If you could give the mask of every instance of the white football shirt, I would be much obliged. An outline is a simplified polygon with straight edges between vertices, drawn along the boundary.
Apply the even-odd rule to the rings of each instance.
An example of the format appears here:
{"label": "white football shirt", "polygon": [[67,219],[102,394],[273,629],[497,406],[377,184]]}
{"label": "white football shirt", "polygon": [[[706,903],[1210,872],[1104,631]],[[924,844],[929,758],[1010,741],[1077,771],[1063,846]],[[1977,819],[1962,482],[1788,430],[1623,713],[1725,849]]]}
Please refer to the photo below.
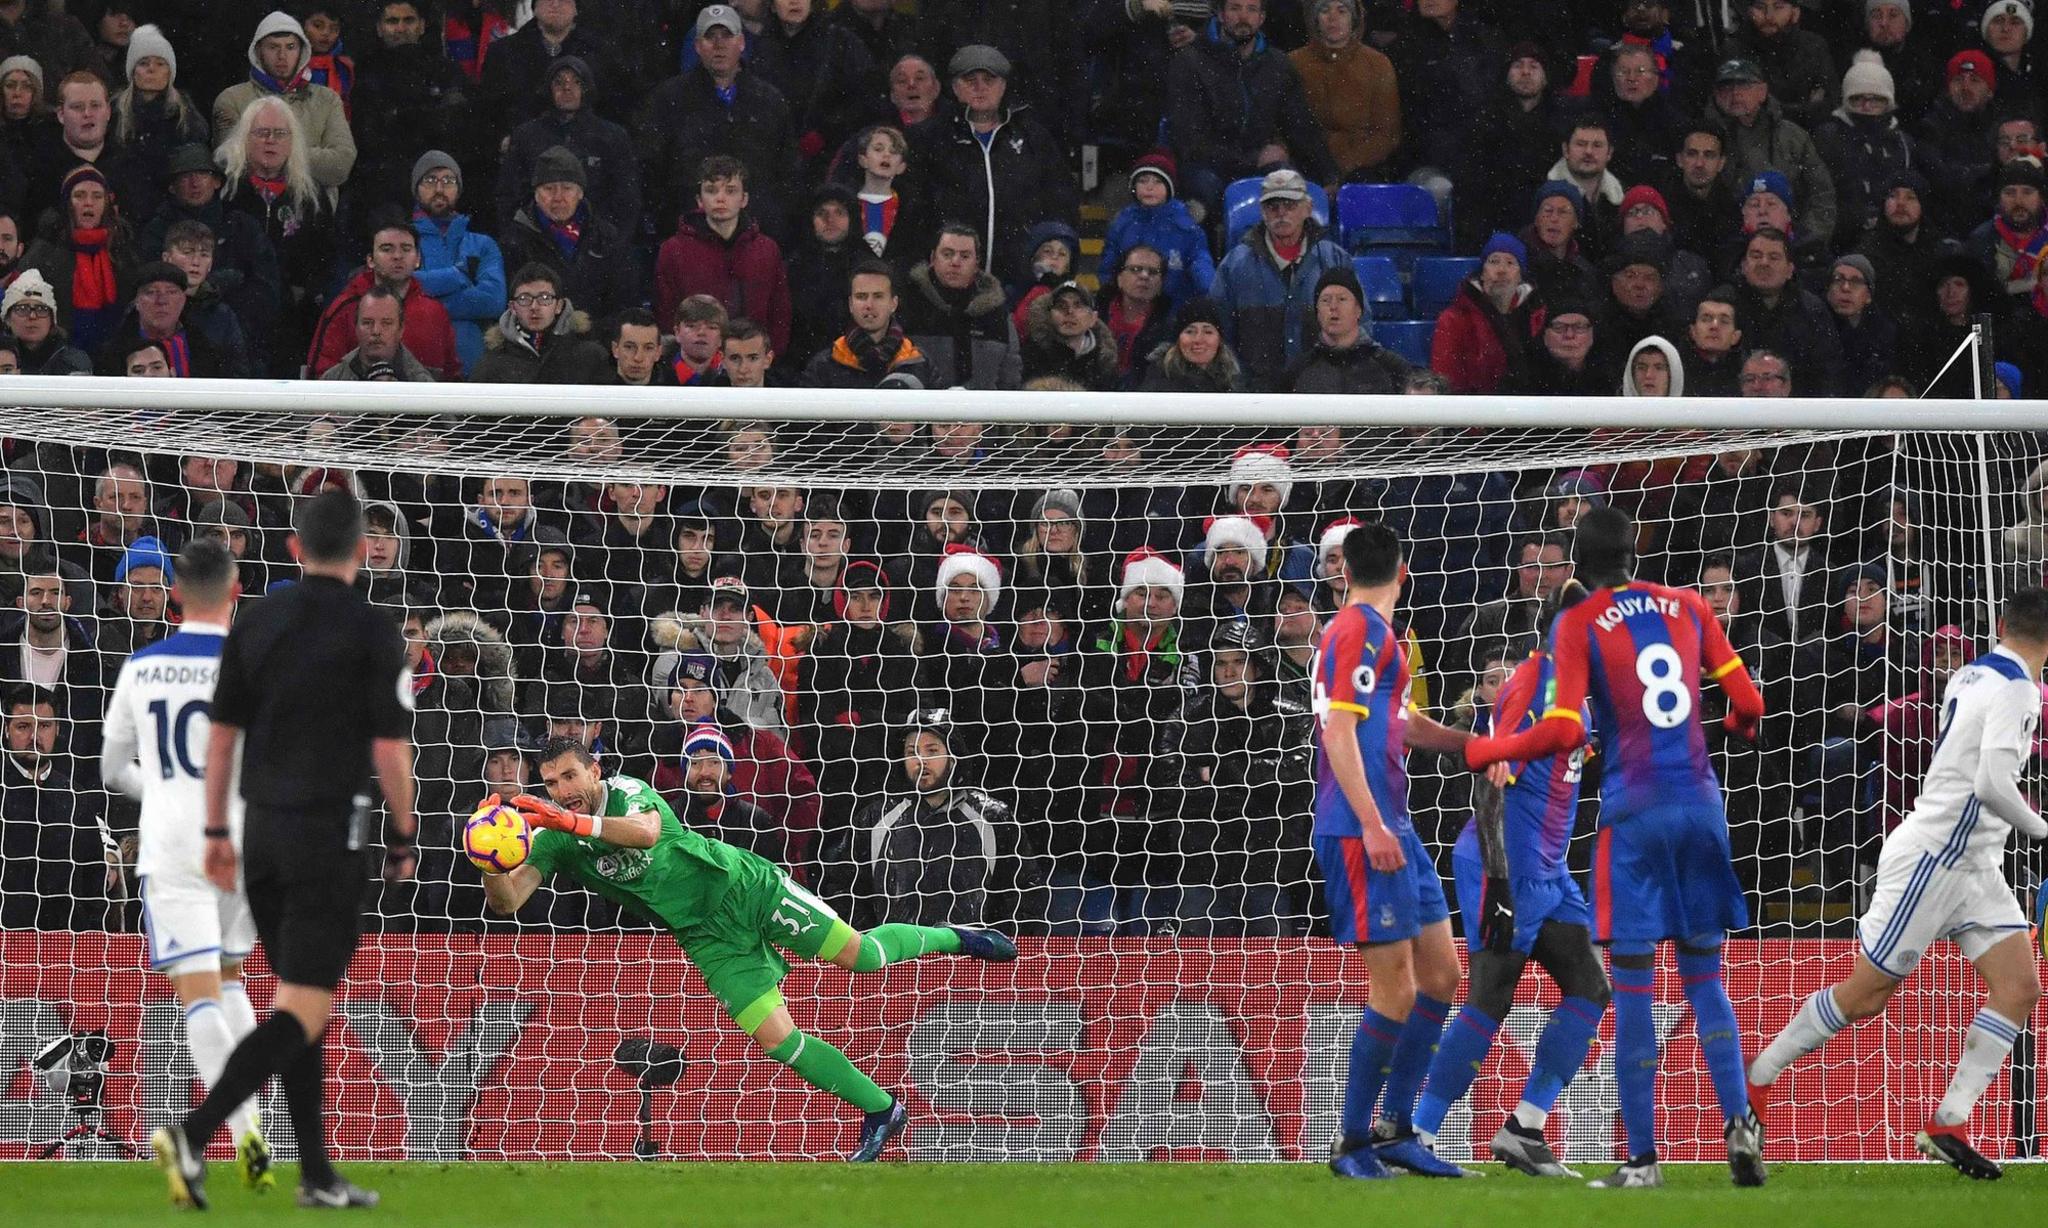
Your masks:
{"label": "white football shirt", "polygon": [[[134,653],[123,663],[110,701],[104,727],[103,776],[110,787],[142,800],[137,874],[199,875],[203,859],[205,816],[205,763],[210,735],[209,707],[214,690],[226,627],[188,622],[177,632]],[[236,790],[230,792],[229,826],[239,849],[244,808]]]}
{"label": "white football shirt", "polygon": [[1945,691],[1938,740],[1913,810],[1887,839],[1937,854],[1940,866],[1999,869],[2011,824],[1983,805],[1975,793],[1979,767],[1985,751],[2001,748],[2017,752],[2023,765],[2032,755],[2043,699],[2041,688],[2018,656],[2000,647],[1955,672]]}

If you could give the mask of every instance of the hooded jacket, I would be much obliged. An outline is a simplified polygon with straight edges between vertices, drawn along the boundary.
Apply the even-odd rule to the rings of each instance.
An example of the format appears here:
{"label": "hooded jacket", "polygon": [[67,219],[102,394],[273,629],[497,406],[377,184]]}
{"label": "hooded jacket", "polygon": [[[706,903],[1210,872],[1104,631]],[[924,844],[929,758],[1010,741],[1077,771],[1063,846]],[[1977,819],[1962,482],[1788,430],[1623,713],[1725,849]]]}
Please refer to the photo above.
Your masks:
{"label": "hooded jacket", "polygon": [[[1019,270],[1010,283],[1009,292],[1015,301],[1011,318],[1021,338],[1028,332],[1030,306],[1053,288],[1080,275],[1081,261],[1081,242],[1078,230],[1064,222],[1050,219],[1031,226],[1017,252],[1014,267]],[[1034,265],[1035,254],[1048,242],[1058,242],[1067,250],[1069,271],[1063,274],[1037,274]]]}
{"label": "hooded jacket", "polygon": [[1447,376],[1454,394],[1485,394],[1499,391],[1507,381],[1518,377],[1543,325],[1544,311],[1534,300],[1534,290],[1525,283],[1518,288],[1509,313],[1501,314],[1474,279],[1468,279],[1439,317],[1432,338],[1431,367]]}
{"label": "hooded jacket", "polygon": [[656,264],[653,310],[664,335],[673,331],[676,306],[690,295],[705,294],[719,301],[733,317],[743,316],[761,325],[768,333],[771,349],[778,354],[789,352],[792,315],[791,294],[782,249],[743,211],[729,240],[718,235],[699,210],[680,218],[676,233],[661,245]]}
{"label": "hooded jacket", "polygon": [[1058,376],[1073,380],[1091,392],[1114,390],[1119,384],[1117,344],[1107,324],[1098,317],[1090,334],[1092,343],[1086,351],[1078,353],[1058,335],[1051,317],[1051,295],[1041,295],[1031,305],[1028,312],[1028,334],[1020,349],[1023,379],[1028,380],[1046,376]]}
{"label": "hooded jacket", "polygon": [[1117,272],[1126,253],[1139,246],[1151,247],[1161,254],[1165,268],[1161,296],[1176,302],[1209,293],[1216,271],[1207,236],[1180,199],[1174,196],[1154,208],[1132,203],[1120,210],[1108,227],[1098,270],[1099,284],[1104,287],[1114,286]]}
{"label": "hooded jacket", "polygon": [[1833,181],[1838,214],[1834,251],[1851,246],[1882,218],[1886,183],[1901,172],[1912,171],[1932,181],[1943,180],[1945,173],[1934,153],[1904,129],[1896,112],[1879,117],[1856,116],[1843,108],[1838,108],[1813,132],[1814,144]]}
{"label": "hooded jacket", "polygon": [[900,794],[871,803],[855,820],[853,856],[857,866],[862,925],[889,923],[975,926],[1021,919],[1022,897],[1043,882],[1035,852],[1009,808],[981,789],[951,785],[936,806],[920,794]]}
{"label": "hooded jacket", "polygon": [[484,338],[485,353],[470,377],[471,383],[604,384],[614,367],[604,347],[589,338],[591,327],[589,316],[568,303],[538,347],[518,329],[512,308],[508,307]]}
{"label": "hooded jacket", "polygon": [[[340,96],[327,86],[312,84],[305,77],[313,53],[299,21],[282,11],[269,13],[257,26],[247,47],[252,79],[225,89],[212,105],[213,145],[222,145],[245,109],[265,94],[281,95],[299,121],[313,177],[322,187],[337,189],[347,182],[357,158],[357,149]],[[289,82],[270,82],[262,70],[257,49],[263,39],[274,34],[290,34],[300,39],[301,57]]]}
{"label": "hooded jacket", "polygon": [[1333,51],[1316,38],[1288,56],[1300,79],[1308,107],[1321,126],[1339,177],[1381,165],[1400,147],[1403,133],[1400,98],[1394,66],[1384,53],[1359,41],[1363,26],[1362,6],[1354,4],[1354,29],[1350,43]]}
{"label": "hooded jacket", "polygon": [[1623,366],[1620,395],[1633,397],[1641,395],[1635,380],[1633,367],[1636,356],[1646,349],[1655,348],[1664,354],[1670,369],[1670,389],[1665,395],[1679,397],[1684,395],[1684,370],[1682,360],[1676,346],[1661,336],[1649,336],[1638,341],[1628,354]]}
{"label": "hooded jacket", "polygon": [[[601,87],[591,66],[576,55],[559,56],[543,74],[538,93],[547,101],[540,113],[511,131],[495,189],[498,217],[509,218],[531,195],[531,174],[541,154],[558,145],[573,152],[583,165],[587,181],[586,195],[596,210],[624,235],[637,236],[643,219],[643,190],[639,157],[627,129],[594,111]],[[565,69],[576,73],[583,86],[582,104],[577,111],[563,112],[552,105],[550,80]]]}
{"label": "hooded jacket", "polygon": [[1137,391],[1161,392],[1222,393],[1246,391],[1246,383],[1243,369],[1229,344],[1220,345],[1217,358],[1205,367],[1196,367],[1183,356],[1173,338],[1169,338],[1151,354],[1137,385]]}
{"label": "hooded jacket", "polygon": [[716,649],[708,620],[701,614],[670,610],[649,620],[648,639],[658,652],[649,670],[649,687],[663,691],[681,653],[709,653],[718,659],[725,683],[720,692],[720,705],[733,711],[747,726],[768,730],[787,739],[783,689],[763,638],[751,625],[737,655],[725,656]]}

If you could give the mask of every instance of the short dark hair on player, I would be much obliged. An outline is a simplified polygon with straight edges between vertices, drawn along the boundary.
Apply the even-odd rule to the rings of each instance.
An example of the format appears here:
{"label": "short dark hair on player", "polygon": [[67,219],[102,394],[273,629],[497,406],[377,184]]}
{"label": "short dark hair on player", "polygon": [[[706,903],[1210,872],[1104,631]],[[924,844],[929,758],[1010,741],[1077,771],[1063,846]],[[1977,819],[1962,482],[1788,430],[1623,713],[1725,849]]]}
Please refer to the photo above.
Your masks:
{"label": "short dark hair on player", "polygon": [[2003,608],[2002,617],[2005,633],[2034,642],[2048,641],[2048,588],[2032,587],[2014,592],[2008,596]]}
{"label": "short dark hair on player", "polygon": [[327,564],[346,562],[352,557],[364,534],[364,519],[362,505],[350,491],[339,488],[331,488],[297,505],[294,527],[303,561]]}
{"label": "short dark hair on player", "polygon": [[543,745],[535,761],[536,766],[554,761],[565,756],[573,756],[581,763],[588,765],[595,764],[595,757],[581,741],[571,737],[561,736],[548,739]]}
{"label": "short dark hair on player", "polygon": [[1609,506],[1591,509],[1578,516],[1574,524],[1574,560],[1577,571],[1591,582],[1610,577],[1632,575],[1635,550],[1635,526],[1631,517],[1620,509]]}
{"label": "short dark hair on player", "polygon": [[176,564],[176,584],[184,591],[203,600],[217,600],[226,594],[238,570],[237,563],[226,544],[217,537],[196,536],[179,551]]}
{"label": "short dark hair on player", "polygon": [[1397,576],[1402,559],[1401,541],[1397,533],[1382,522],[1360,525],[1344,538],[1342,548],[1343,559],[1350,582],[1365,586],[1374,586],[1389,583]]}

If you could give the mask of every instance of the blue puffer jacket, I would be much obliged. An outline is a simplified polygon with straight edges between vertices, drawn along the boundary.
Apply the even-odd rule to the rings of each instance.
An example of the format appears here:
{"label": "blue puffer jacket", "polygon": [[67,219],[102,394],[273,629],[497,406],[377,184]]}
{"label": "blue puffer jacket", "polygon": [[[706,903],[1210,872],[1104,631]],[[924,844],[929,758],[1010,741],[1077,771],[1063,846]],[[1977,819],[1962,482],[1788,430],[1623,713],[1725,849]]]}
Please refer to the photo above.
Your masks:
{"label": "blue puffer jacket", "polygon": [[1315,285],[1326,270],[1349,266],[1350,256],[1335,242],[1323,237],[1324,229],[1311,217],[1305,226],[1303,251],[1284,278],[1274,261],[1263,222],[1254,225],[1223,259],[1209,293],[1221,310],[1223,337],[1239,358],[1257,389],[1273,389],[1307,348],[1313,315]]}
{"label": "blue puffer jacket", "polygon": [[1149,246],[1162,253],[1166,268],[1162,295],[1175,303],[1208,293],[1216,271],[1205,232],[1193,219],[1183,202],[1173,197],[1155,208],[1130,203],[1117,214],[1107,229],[1099,274],[1102,286],[1111,286],[1123,255],[1136,246]]}
{"label": "blue puffer jacket", "polygon": [[444,230],[432,220],[415,214],[414,227],[418,240],[420,263],[416,276],[422,287],[445,308],[453,325],[458,357],[466,377],[483,355],[483,331],[497,322],[507,305],[506,274],[501,250],[493,238],[469,232],[469,215],[455,214]]}

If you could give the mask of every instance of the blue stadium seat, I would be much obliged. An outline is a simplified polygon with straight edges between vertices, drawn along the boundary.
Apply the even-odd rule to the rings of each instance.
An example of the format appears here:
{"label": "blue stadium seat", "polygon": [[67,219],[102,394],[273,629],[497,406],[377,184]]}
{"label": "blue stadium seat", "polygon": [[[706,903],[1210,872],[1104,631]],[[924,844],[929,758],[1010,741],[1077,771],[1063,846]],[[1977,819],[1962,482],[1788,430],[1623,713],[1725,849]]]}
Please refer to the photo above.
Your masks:
{"label": "blue stadium seat", "polygon": [[1415,317],[1435,319],[1454,299],[1462,283],[1477,273],[1481,261],[1471,257],[1420,256],[1413,263],[1411,293]]}
{"label": "blue stadium seat", "polygon": [[1432,320],[1377,321],[1372,325],[1373,340],[1400,355],[1414,365],[1427,367],[1430,361],[1432,340],[1436,322]]}
{"label": "blue stadium seat", "polygon": [[1450,239],[1449,219],[1439,208],[1435,197],[1425,188],[1404,184],[1347,184],[1340,188],[1338,199],[1338,228],[1341,239],[1353,253],[1364,253],[1383,246],[1408,246],[1448,250]]}
{"label": "blue stadium seat", "polygon": [[1374,319],[1399,319],[1408,315],[1404,289],[1398,269],[1392,259],[1379,256],[1360,256],[1353,258],[1352,264],[1365,295],[1365,305]]}
{"label": "blue stadium seat", "polygon": [[[1225,255],[1238,244],[1244,232],[1260,220],[1259,196],[1262,177],[1250,177],[1234,181],[1226,187],[1223,198],[1225,215]],[[1321,185],[1308,184],[1313,216],[1327,228],[1330,222],[1330,207],[1327,195]]]}

